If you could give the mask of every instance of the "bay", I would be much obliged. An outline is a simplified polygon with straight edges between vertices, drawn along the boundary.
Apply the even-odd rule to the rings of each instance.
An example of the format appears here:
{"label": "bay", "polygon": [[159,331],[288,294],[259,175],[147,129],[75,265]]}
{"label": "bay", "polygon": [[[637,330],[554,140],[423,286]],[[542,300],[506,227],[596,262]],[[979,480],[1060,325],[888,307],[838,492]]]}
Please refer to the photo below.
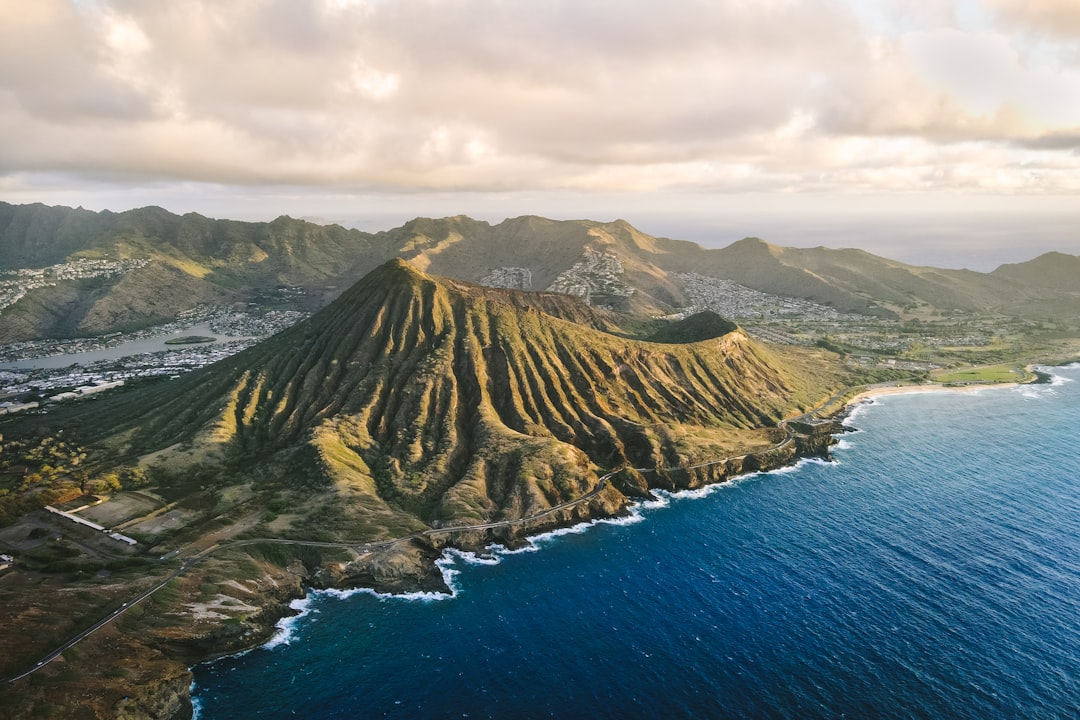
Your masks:
{"label": "bay", "polygon": [[456,593],[453,598],[401,600],[362,593],[319,594],[301,604],[303,612],[272,645],[194,668],[198,718],[646,718],[988,718],[1072,718],[1080,716],[1080,456],[1076,443],[1080,410],[1080,366],[1053,369],[1055,384],[983,391],[889,396],[857,408],[832,463],[814,462],[651,503],[632,518],[538,539],[535,552],[496,555],[492,560],[451,557],[445,565]]}
{"label": "bay", "polygon": [[216,343],[220,343],[250,338],[245,336],[226,336],[215,333],[208,323],[202,323],[165,335],[161,335],[125,341],[113,346],[78,352],[72,352],[14,361],[0,362],[0,370],[24,369],[56,369],[79,365],[86,366],[100,361],[117,360],[137,354],[184,349],[184,345],[171,345],[166,342],[182,335],[195,335],[213,337]]}

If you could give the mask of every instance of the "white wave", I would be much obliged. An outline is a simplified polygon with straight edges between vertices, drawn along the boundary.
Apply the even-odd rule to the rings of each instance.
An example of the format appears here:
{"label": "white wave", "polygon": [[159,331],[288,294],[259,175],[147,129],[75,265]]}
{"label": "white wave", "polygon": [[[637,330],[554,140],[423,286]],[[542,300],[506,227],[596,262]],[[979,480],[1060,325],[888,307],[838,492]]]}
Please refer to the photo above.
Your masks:
{"label": "white wave", "polygon": [[750,481],[765,474],[765,472],[755,471],[731,477],[720,482],[704,485],[698,488],[670,491],[662,489],[655,489],[651,492],[658,498],[654,501],[647,501],[634,506],[644,511],[649,511],[670,506],[670,500],[695,499],[701,499],[716,493],[730,490],[745,482]]}
{"label": "white wave", "polygon": [[753,473],[752,476],[766,475],[770,476],[785,475],[797,473],[807,465],[812,464],[831,466],[840,464],[835,459],[816,457],[805,457],[799,459],[795,463],[771,470]]}
{"label": "white wave", "polygon": [[1036,371],[1049,375],[1050,379],[1050,383],[1025,384],[1019,385],[1013,388],[1014,392],[1027,399],[1034,399],[1038,400],[1058,397],[1059,394],[1056,388],[1073,381],[1071,378],[1053,373],[1054,368],[1040,366],[1035,368]]}
{"label": "white wave", "polygon": [[615,517],[598,519],[596,524],[605,524],[615,526],[627,526],[639,523],[645,519],[643,515],[631,508],[626,515]]}
{"label": "white wave", "polygon": [[1064,385],[1073,382],[1074,378],[1069,377],[1057,374],[1050,372],[1051,380],[1050,386],[1052,387]]}
{"label": "white wave", "polygon": [[863,414],[871,407],[879,404],[878,400],[874,397],[869,397],[849,405],[849,409],[841,424],[846,427],[851,427],[857,417]]}
{"label": "white wave", "polygon": [[494,545],[489,548],[488,554],[479,554],[472,552],[459,550],[455,548],[448,548],[444,554],[449,555],[467,564],[474,565],[498,565],[501,561],[496,550],[505,547],[500,545]]}
{"label": "white wave", "polygon": [[854,447],[853,443],[849,442],[846,438],[841,438],[833,447],[834,450],[848,450]]}
{"label": "white wave", "polygon": [[699,499],[708,496],[716,488],[722,487],[723,483],[715,483],[717,484],[706,485],[699,488],[681,490],[670,493],[670,497],[677,499]]}
{"label": "white wave", "polygon": [[201,720],[202,706],[201,698],[196,696],[197,686],[196,682],[193,680],[190,685],[189,690],[189,695],[192,707],[192,713],[191,720]]}
{"label": "white wave", "polygon": [[1060,374],[1054,370],[1080,369],[1080,362],[1063,366],[1035,366],[1034,370],[1050,377],[1050,383],[1026,384],[1018,386],[1015,390],[1025,398],[1037,399],[1057,397],[1057,391],[1053,389],[1075,381],[1075,378]]}
{"label": "white wave", "polygon": [[828,466],[840,465],[838,461],[832,458],[818,457],[809,457],[801,459],[795,466],[790,466],[792,471],[797,471],[803,464],[814,464]]}
{"label": "white wave", "polygon": [[364,587],[344,589],[331,588],[314,591],[310,594],[343,600],[358,595],[368,595],[383,601],[391,600],[433,602],[451,599],[458,595],[458,588],[455,582],[456,577],[462,572],[454,567],[455,557],[465,555],[473,556],[473,554],[453,549],[445,550],[439,559],[435,561],[435,565],[441,572],[444,583],[450,592],[426,591],[418,591],[406,593],[387,593]]}
{"label": "white wave", "polygon": [[643,504],[644,509],[650,510],[656,507],[665,507],[669,505],[669,499],[679,500],[684,499],[699,499],[707,497],[713,493],[729,489],[736,486],[745,480],[755,477],[761,473],[752,472],[730,478],[724,481],[710,484],[698,488],[673,491],[659,490],[653,491],[663,498],[663,502],[653,505]]}
{"label": "white wave", "polygon": [[1052,398],[1057,396],[1057,391],[1053,390],[1051,385],[1033,386],[1024,385],[1016,388],[1015,390],[1022,398],[1037,400]]}
{"label": "white wave", "polygon": [[[628,507],[626,514],[615,517],[590,519],[570,526],[558,528],[525,538],[524,544],[516,549],[493,543],[480,553],[448,547],[435,563],[441,572],[449,593],[425,591],[399,594],[380,592],[370,588],[328,589],[313,591],[310,595],[322,595],[339,599],[345,599],[363,593],[384,600],[395,600],[431,602],[455,598],[460,593],[455,578],[462,573],[456,566],[459,561],[464,565],[489,566],[500,564],[503,557],[542,550],[545,544],[563,536],[582,534],[597,525],[627,526],[644,521],[647,513],[670,506],[672,500],[705,498],[715,492],[734,487],[743,482],[765,475],[784,474],[797,471],[804,463],[837,464],[833,461],[816,458],[802,458],[794,464],[766,472],[751,472],[699,488],[674,491],[652,490],[653,498],[638,502]],[[308,613],[303,612],[287,621],[296,621]],[[274,644],[287,643],[288,635]],[[292,628],[291,622],[286,627]]]}
{"label": "white wave", "polygon": [[495,552],[502,556],[507,556],[519,554],[536,552],[541,549],[532,541],[544,536],[538,536],[526,539],[526,544],[516,548],[508,548],[504,546],[493,546],[489,549]]}
{"label": "white wave", "polygon": [[628,514],[617,517],[591,519],[569,526],[558,528],[524,538],[524,544],[516,548],[508,548],[502,545],[495,545],[489,546],[488,550],[492,555],[497,557],[536,552],[549,542],[563,536],[582,534],[597,525],[602,524],[621,526],[639,523],[643,518],[639,516],[638,509],[642,505],[633,505],[628,508]]}
{"label": "white wave", "polygon": [[306,597],[292,600],[289,604],[290,609],[297,610],[297,614],[280,619],[276,624],[277,632],[261,647],[271,650],[281,645],[288,645],[294,636],[297,625],[303,618],[316,611],[312,607],[312,598],[310,594]]}
{"label": "white wave", "polygon": [[493,544],[487,548],[488,555],[482,556],[479,562],[472,560],[478,557],[473,553],[466,553],[452,548],[444,551],[444,557],[457,557],[469,564],[494,565],[499,563],[501,557],[540,551],[545,544],[562,536],[582,534],[594,526],[602,524],[620,526],[635,524],[644,520],[640,510],[667,506],[668,502],[664,497],[629,506],[627,514],[620,516],[587,520],[570,526],[558,528],[524,538],[525,544],[516,548],[509,548],[500,544]]}
{"label": "white wave", "polygon": [[527,546],[532,546],[530,550],[523,548],[517,552],[525,551],[526,552],[539,550],[544,543],[563,536],[582,534],[594,526],[604,521],[600,519],[592,519],[569,526],[555,529],[526,538]]}
{"label": "white wave", "polygon": [[670,499],[674,494],[661,489],[657,489],[652,491],[654,499],[639,502],[634,506],[646,510],[651,510],[666,507],[670,505]]}
{"label": "white wave", "polygon": [[[344,590],[331,589],[318,591],[319,593],[338,599],[346,599],[358,595],[368,595],[383,601],[412,601],[433,602],[451,599],[457,596],[456,588],[447,584],[452,588],[450,593],[430,591],[419,591],[399,594],[380,592],[370,588],[355,588]],[[453,575],[460,574],[460,571],[453,570],[449,572]],[[444,578],[449,574],[444,570]]]}

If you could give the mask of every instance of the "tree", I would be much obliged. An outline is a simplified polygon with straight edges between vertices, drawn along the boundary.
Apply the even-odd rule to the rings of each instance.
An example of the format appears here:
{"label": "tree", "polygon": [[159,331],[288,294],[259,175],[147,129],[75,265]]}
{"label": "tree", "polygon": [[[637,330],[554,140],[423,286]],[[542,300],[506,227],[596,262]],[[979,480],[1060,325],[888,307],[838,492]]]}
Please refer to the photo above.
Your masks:
{"label": "tree", "polygon": [[119,479],[123,487],[129,489],[134,489],[144,487],[151,483],[145,469],[139,466],[134,466],[121,469],[119,472]]}
{"label": "tree", "polygon": [[80,468],[72,471],[70,474],[73,480],[78,483],[80,491],[84,494],[88,492],[88,487],[90,479],[89,473]]}
{"label": "tree", "polygon": [[122,490],[122,484],[118,473],[114,472],[108,472],[100,475],[97,479],[98,483],[104,486],[105,490],[109,492],[118,492]]}

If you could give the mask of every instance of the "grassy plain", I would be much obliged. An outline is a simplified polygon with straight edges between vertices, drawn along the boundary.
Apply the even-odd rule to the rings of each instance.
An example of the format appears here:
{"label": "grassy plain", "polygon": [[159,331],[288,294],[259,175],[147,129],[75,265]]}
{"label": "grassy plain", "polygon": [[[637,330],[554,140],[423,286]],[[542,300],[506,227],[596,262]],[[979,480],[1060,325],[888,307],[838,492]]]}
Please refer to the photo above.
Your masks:
{"label": "grassy plain", "polygon": [[932,378],[938,382],[947,384],[966,383],[974,383],[985,384],[1019,382],[1028,378],[1030,374],[1022,367],[1011,364],[999,364],[965,369],[954,369],[935,374]]}

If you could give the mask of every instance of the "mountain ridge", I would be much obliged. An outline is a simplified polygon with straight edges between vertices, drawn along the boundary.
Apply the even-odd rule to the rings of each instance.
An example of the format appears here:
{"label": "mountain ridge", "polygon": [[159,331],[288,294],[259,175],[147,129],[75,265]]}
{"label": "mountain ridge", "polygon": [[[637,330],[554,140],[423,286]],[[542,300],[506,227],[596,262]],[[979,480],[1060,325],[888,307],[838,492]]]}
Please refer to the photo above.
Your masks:
{"label": "mountain ridge", "polygon": [[[0,203],[0,264],[9,269],[24,263],[49,264],[80,257],[151,258],[184,274],[178,278],[192,286],[186,303],[178,293],[165,302],[112,294],[120,279],[105,281],[96,301],[98,318],[111,318],[108,324],[95,319],[63,320],[47,312],[48,302],[33,299],[36,290],[0,313],[0,342],[112,331],[160,322],[161,316],[145,309],[163,305],[188,310],[213,287],[222,302],[242,302],[261,288],[285,285],[304,287],[311,293],[305,309],[321,307],[358,278],[392,257],[402,257],[423,270],[471,282],[530,290],[556,289],[584,297],[589,303],[631,315],[652,316],[678,312],[689,304],[680,272],[733,281],[761,292],[817,302],[844,312],[891,318],[910,307],[1042,318],[1058,304],[1068,312],[1080,308],[1080,287],[1071,280],[1071,268],[1080,267],[1080,257],[1051,255],[999,268],[991,273],[912,266],[855,249],[786,248],[748,237],[721,248],[706,248],[694,243],[646,235],[624,220],[605,222],[585,220],[559,221],[533,216],[510,218],[494,224],[460,215],[447,218],[415,218],[396,228],[372,233],[281,217],[266,223],[217,220],[190,213],[179,217],[157,206],[118,213]],[[77,302],[75,312],[90,312]]]}
{"label": "mountain ridge", "polygon": [[995,269],[991,274],[1024,283],[1038,283],[1044,287],[1054,288],[1071,292],[1080,292],[1080,256],[1053,251],[1045,253],[1025,262],[1004,264]]}
{"label": "mountain ridge", "polygon": [[244,477],[275,478],[286,486],[288,477],[345,502],[353,514],[341,530],[380,527],[386,532],[520,517],[574,498],[596,484],[600,467],[675,467],[773,444],[778,420],[806,408],[841,382],[820,353],[804,351],[795,362],[763,347],[732,324],[706,318],[696,325],[697,342],[673,344],[633,340],[616,334],[610,318],[565,295],[493,289],[424,273],[398,258],[375,269],[318,314],[244,352],[143,394],[105,398],[56,421],[78,428],[82,411],[99,419],[82,432],[88,441],[114,455],[142,461],[166,479],[198,464],[255,468]]}

